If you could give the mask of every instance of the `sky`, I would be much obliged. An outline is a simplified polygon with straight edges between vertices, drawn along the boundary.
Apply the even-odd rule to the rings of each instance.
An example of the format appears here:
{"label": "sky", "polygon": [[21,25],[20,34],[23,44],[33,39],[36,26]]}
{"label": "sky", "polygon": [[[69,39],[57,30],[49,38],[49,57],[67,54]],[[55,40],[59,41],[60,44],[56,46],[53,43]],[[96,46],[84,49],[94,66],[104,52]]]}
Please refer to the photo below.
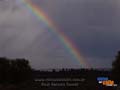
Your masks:
{"label": "sky", "polygon": [[[57,26],[61,32],[64,32],[67,37],[72,41],[73,41],[80,53],[81,57],[83,57],[85,62],[89,64],[92,68],[110,68],[113,60],[114,60],[118,50],[120,50],[120,16],[120,12],[119,14],[120,7],[119,5],[120,1],[118,0],[64,0],[33,0],[32,2],[39,6],[52,20]],[[43,21],[38,20],[37,17],[30,12],[22,3],[18,2],[20,0],[0,0],[0,56],[2,57],[15,58],[25,58],[29,60],[32,67],[37,69],[52,68],[80,68],[82,64],[80,61],[76,60],[71,56],[70,52],[66,49],[64,44],[60,42],[60,41],[55,34],[48,32],[48,27],[44,25]]]}

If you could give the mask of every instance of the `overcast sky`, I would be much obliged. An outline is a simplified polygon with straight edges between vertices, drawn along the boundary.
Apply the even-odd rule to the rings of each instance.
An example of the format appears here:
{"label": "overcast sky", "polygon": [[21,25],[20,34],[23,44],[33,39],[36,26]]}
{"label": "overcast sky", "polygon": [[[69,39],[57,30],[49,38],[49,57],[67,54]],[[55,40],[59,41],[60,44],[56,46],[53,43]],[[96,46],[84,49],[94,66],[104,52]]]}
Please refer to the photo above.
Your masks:
{"label": "overcast sky", "polygon": [[[70,39],[74,41],[75,44],[87,63],[89,63],[93,68],[100,67],[102,68],[107,67],[111,67],[111,64],[118,50],[120,50],[120,15],[119,11],[120,9],[119,0],[65,0],[33,0],[33,4],[34,3],[43,9],[46,14],[53,20],[53,22],[57,24],[59,29],[60,30],[66,34]],[[20,3],[17,2],[17,0],[0,0],[0,56],[3,57],[1,56],[12,58],[24,58],[29,59],[32,66],[33,67],[38,69],[43,68],[63,68],[61,67],[70,68],[80,68],[81,64],[76,60],[72,57],[68,50],[66,50],[65,46],[61,43],[55,34],[48,32],[48,27],[44,25],[44,23],[36,18],[34,15],[29,12],[29,10]]]}

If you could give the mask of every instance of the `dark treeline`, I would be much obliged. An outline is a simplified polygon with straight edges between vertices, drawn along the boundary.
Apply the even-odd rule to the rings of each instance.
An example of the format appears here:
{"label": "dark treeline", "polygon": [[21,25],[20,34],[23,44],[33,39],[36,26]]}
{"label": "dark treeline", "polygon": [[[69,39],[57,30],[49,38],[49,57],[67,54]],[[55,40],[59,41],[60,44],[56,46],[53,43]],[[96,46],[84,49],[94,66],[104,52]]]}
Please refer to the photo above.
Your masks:
{"label": "dark treeline", "polygon": [[[107,78],[112,79],[112,75],[111,77],[112,73],[111,70],[97,69],[62,69],[58,70],[52,69],[54,70],[49,71],[51,70],[42,71],[38,70],[39,71],[34,71],[34,78],[39,81],[34,83],[38,83],[39,86],[42,82],[38,80],[44,79],[42,78],[47,79],[65,79],[63,78],[70,79],[68,78],[73,79],[77,79],[86,80],[82,82],[78,82],[79,84],[79,86],[77,87],[67,87],[67,89],[66,88],[60,89],[60,90],[99,90],[99,87],[101,87],[101,89],[100,90],[116,90],[113,87],[111,88],[102,87],[98,84],[97,79],[97,77],[109,77]],[[57,87],[52,87],[52,89],[48,89],[39,87],[40,89],[41,90],[59,90],[59,89],[54,89]],[[59,88],[61,88],[60,86]]]}
{"label": "dark treeline", "polygon": [[[79,69],[64,69],[56,70],[58,69],[47,70],[45,71],[32,69],[32,68],[29,64],[29,60],[23,59],[10,59],[3,57],[0,58],[0,84],[0,90],[11,90],[11,89],[7,89],[1,88],[3,86],[5,87],[11,85],[11,84],[18,89],[15,89],[16,90],[54,90],[52,89],[56,90],[55,88],[47,89],[46,89],[39,87],[39,82],[35,82],[36,79],[51,78],[84,78],[86,81],[83,83],[80,84],[82,85],[75,90],[80,90],[80,87],[83,90],[96,90],[96,86],[98,86],[98,84],[96,80],[97,77],[108,77],[113,80],[115,80],[118,84],[120,81],[120,53],[119,51],[112,65],[112,69],[107,70],[103,69],[83,69],[85,68]],[[66,89],[62,89],[60,90],[64,90]],[[109,90],[111,89],[107,89],[105,90]],[[13,89],[12,87],[12,90],[15,90]],[[68,90],[73,90],[71,89],[70,89]],[[37,88],[34,88],[35,87]]]}
{"label": "dark treeline", "polygon": [[0,59],[0,83],[21,83],[32,79],[35,78],[53,77],[53,78],[57,77],[61,77],[62,79],[62,77],[66,78],[71,77],[69,78],[74,77],[84,77],[89,79],[93,79],[94,77],[94,79],[99,76],[106,76],[111,77],[111,72],[110,70],[98,69],[62,69],[58,70],[54,69],[51,69],[51,71],[47,70],[43,71],[39,70],[33,70],[29,64],[29,61],[25,59],[10,59],[2,57]]}
{"label": "dark treeline", "polygon": [[2,57],[0,59],[0,83],[4,84],[8,83],[12,83],[16,84],[21,83],[30,79],[31,77],[32,70],[29,64],[28,60],[22,59],[10,59]]}
{"label": "dark treeline", "polygon": [[51,70],[43,70],[45,71],[37,70],[33,71],[34,73],[35,78],[45,78],[49,77],[53,78],[57,77],[56,78],[58,77],[63,78],[71,78],[74,77],[72,78],[77,77],[79,78],[80,77],[91,79],[95,78],[93,79],[95,79],[100,76],[102,76],[106,77],[104,76],[112,78],[111,73],[112,73],[111,70],[99,69],[61,69],[57,70],[53,69],[54,70],[49,71]]}

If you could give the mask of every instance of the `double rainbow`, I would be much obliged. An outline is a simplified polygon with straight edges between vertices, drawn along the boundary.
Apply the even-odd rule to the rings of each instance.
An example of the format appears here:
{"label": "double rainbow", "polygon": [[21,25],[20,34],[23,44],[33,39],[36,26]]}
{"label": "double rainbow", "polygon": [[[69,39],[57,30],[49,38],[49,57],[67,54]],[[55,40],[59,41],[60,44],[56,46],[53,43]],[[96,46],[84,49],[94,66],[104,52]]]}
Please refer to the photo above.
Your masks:
{"label": "double rainbow", "polygon": [[69,51],[74,58],[79,61],[80,65],[84,68],[88,68],[89,67],[89,63],[88,65],[86,61],[85,63],[85,61],[80,54],[80,53],[77,48],[74,44],[62,31],[58,30],[56,26],[50,18],[51,17],[47,17],[49,16],[39,7],[30,0],[18,0],[21,2],[25,5],[27,9],[28,9],[41,21],[48,27],[50,28],[50,32],[55,33],[59,38],[59,39]]}

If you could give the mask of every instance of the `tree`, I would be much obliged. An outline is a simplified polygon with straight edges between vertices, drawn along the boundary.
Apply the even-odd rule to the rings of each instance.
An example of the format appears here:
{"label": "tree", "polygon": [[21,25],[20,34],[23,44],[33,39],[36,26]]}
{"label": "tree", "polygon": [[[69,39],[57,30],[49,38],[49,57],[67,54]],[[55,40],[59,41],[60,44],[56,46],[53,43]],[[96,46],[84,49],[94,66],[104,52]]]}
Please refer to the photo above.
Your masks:
{"label": "tree", "polygon": [[120,82],[120,51],[118,51],[118,53],[115,59],[115,61],[113,61],[112,66],[112,75],[115,80],[119,82]]}
{"label": "tree", "polygon": [[7,58],[1,57],[0,60],[0,83],[4,83],[7,79],[8,81],[8,75],[10,67],[9,60]]}
{"label": "tree", "polygon": [[14,77],[12,77],[15,82],[16,83],[17,83],[29,80],[32,76],[31,77],[32,71],[32,70],[29,64],[28,60],[22,59],[15,59],[17,60],[12,60],[11,63],[11,68],[12,76]]}
{"label": "tree", "polygon": [[2,57],[0,59],[0,83],[21,83],[29,80],[32,79],[32,70],[29,64],[29,61],[25,59],[10,59]]}

